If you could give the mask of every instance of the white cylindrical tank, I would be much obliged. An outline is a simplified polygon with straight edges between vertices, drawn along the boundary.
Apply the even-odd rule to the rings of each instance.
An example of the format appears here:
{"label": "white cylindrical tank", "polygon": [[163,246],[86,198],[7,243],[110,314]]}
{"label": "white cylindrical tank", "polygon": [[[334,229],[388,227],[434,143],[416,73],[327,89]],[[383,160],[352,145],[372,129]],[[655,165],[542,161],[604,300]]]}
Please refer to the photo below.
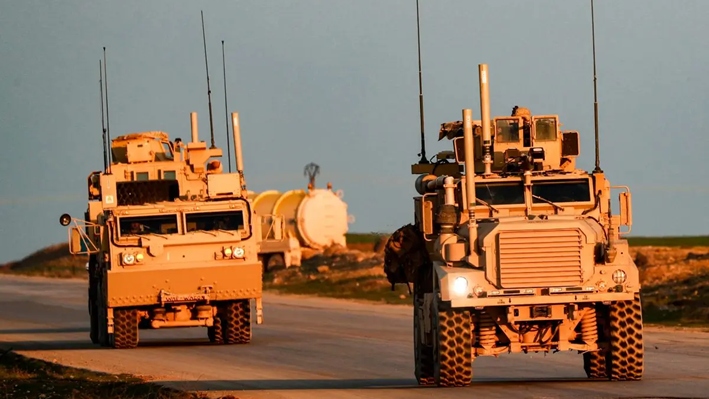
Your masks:
{"label": "white cylindrical tank", "polygon": [[321,249],[334,244],[346,245],[346,234],[348,230],[348,224],[353,222],[354,218],[347,214],[347,205],[342,199],[342,190],[334,192],[328,189],[313,189],[309,190],[292,190],[282,193],[271,189],[260,193],[250,192],[248,197],[253,199],[253,205],[256,213],[262,216],[262,234],[264,238],[274,235],[268,232],[273,229],[272,220],[268,215],[279,215],[284,218],[286,232],[299,240],[301,246],[317,249]]}

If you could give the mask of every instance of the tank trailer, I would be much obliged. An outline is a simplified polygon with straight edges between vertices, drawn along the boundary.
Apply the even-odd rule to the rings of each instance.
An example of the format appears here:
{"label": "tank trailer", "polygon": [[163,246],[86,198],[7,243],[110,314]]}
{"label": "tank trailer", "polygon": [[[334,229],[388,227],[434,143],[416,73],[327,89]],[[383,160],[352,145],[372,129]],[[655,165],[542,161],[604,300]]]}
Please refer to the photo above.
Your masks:
{"label": "tank trailer", "polygon": [[262,267],[258,259],[258,247],[261,236],[260,225],[246,193],[238,114],[234,111],[231,115],[237,167],[236,173],[223,173],[221,161],[209,158],[222,157],[222,150],[213,145],[210,149],[198,136],[197,113],[191,113],[191,142],[185,144],[178,137],[172,142],[165,132],[157,131],[128,134],[114,138],[110,144],[111,160],[106,170],[93,172],[88,177],[88,206],[82,221],[63,214],[59,223],[69,227],[69,245],[71,254],[88,254],[90,337],[93,343],[116,348],[134,348],[139,342],[139,329],[155,329],[179,327],[207,327],[209,340],[218,344],[247,344],[252,338],[251,300],[255,301],[257,324],[262,322]]}
{"label": "tank trailer", "polygon": [[[582,354],[584,369],[588,377],[615,380],[641,380],[643,373],[643,331],[639,276],[623,234],[629,233],[632,222],[630,189],[610,185],[596,158],[596,169],[591,173],[575,168],[580,151],[578,131],[562,131],[558,115],[534,115],[524,107],[515,107],[511,115],[490,118],[488,67],[479,64],[481,119],[473,121],[471,109],[462,110],[462,120],[442,124],[438,139],[452,140],[453,150],[437,154],[438,162],[412,164],[411,172],[415,175],[414,222],[394,232],[385,249],[385,270],[390,283],[413,284],[413,324],[415,375],[420,385],[465,386],[472,382],[474,358],[512,353],[575,351]],[[619,188],[619,215],[611,211],[611,188]]]}

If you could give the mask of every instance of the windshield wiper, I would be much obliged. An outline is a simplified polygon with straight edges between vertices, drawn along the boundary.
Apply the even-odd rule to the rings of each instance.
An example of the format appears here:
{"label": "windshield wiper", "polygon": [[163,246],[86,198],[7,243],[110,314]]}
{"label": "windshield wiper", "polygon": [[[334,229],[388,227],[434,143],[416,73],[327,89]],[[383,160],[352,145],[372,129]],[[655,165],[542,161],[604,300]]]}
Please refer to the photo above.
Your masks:
{"label": "windshield wiper", "polygon": [[476,198],[476,202],[480,203],[480,204],[484,205],[494,212],[499,213],[499,210],[498,210],[494,207],[488,203],[480,199]]}
{"label": "windshield wiper", "polygon": [[213,231],[203,230],[194,230],[191,232],[200,232],[208,234],[216,237],[217,235],[218,234],[211,232]]}
{"label": "windshield wiper", "polygon": [[551,201],[537,195],[533,194],[532,193],[532,197],[537,199],[550,205],[556,209],[556,210],[560,210],[563,211],[564,209],[564,208],[558,205],[557,205]]}

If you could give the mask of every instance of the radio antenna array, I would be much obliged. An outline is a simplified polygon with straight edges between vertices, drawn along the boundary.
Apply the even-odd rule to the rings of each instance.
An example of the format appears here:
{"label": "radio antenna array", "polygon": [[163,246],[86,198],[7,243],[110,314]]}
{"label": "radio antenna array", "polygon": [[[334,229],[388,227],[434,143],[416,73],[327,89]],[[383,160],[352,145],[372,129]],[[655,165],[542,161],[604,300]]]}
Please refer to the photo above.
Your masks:
{"label": "radio antenna array", "polygon": [[207,55],[206,40],[205,29],[204,24],[203,11],[201,11],[202,25],[203,39],[204,45],[205,61],[207,81],[208,106],[209,108],[210,129],[211,139],[211,150],[216,148],[214,136],[213,121],[213,117],[211,99],[211,92],[209,74]]}
{"label": "radio antenna array", "polygon": [[593,0],[590,0],[591,6],[592,37],[593,65],[593,75],[594,97],[594,121],[595,143],[595,166],[594,173],[602,173],[602,170],[600,166],[599,132],[598,115],[597,83],[596,68],[595,36],[594,6]]}
{"label": "radio antenna array", "polygon": [[417,22],[417,34],[418,56],[418,69],[419,91],[420,118],[421,140],[421,150],[419,164],[426,164],[430,163],[426,156],[425,144],[424,121],[424,108],[422,86],[422,75],[420,41],[420,31],[419,8],[419,2],[420,1],[416,0]]}

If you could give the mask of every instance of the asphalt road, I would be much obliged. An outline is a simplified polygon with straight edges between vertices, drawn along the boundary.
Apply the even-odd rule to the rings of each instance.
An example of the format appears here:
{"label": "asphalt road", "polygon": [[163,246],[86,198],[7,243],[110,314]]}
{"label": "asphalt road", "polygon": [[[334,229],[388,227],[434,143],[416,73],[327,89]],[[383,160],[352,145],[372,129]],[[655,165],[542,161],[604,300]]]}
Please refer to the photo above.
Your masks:
{"label": "asphalt road", "polygon": [[474,385],[464,388],[438,388],[418,387],[414,380],[410,307],[364,304],[338,300],[268,295],[264,296],[264,324],[255,326],[251,345],[218,346],[209,344],[205,328],[141,331],[141,342],[138,348],[130,350],[101,349],[89,342],[85,281],[0,276],[0,348],[12,347],[19,353],[72,366],[106,372],[142,375],[170,386],[197,391],[208,391],[216,396],[229,393],[239,398],[592,398],[668,398],[709,397],[709,333],[645,327],[646,353],[645,378],[638,382],[587,381],[583,372],[581,356],[573,352],[550,354],[517,354],[475,360]]}

